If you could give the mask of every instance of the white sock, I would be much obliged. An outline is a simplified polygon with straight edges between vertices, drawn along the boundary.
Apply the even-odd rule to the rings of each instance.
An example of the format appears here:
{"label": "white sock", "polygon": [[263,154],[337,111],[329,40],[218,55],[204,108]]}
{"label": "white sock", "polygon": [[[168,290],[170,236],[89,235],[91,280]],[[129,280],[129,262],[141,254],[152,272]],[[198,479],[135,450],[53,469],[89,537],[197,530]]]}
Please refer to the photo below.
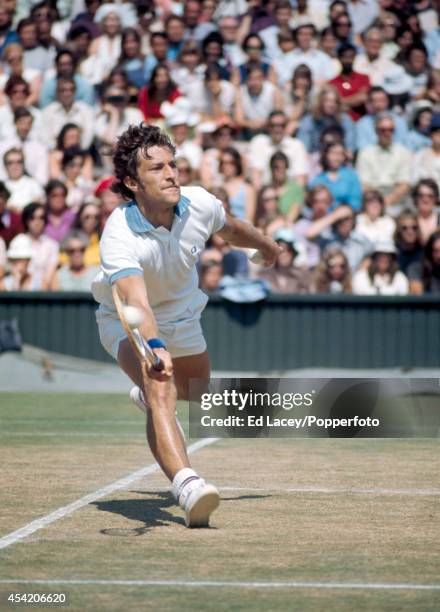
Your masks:
{"label": "white sock", "polygon": [[173,493],[176,499],[182,507],[189,493],[203,482],[196,472],[190,468],[184,468],[178,472],[173,479],[172,488]]}

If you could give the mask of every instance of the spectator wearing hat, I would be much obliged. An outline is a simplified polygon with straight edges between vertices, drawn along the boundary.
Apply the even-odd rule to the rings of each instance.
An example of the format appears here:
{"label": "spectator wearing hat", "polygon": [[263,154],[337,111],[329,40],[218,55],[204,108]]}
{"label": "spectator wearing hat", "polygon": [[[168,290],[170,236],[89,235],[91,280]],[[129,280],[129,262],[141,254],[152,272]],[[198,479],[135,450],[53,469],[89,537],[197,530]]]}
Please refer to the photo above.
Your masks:
{"label": "spectator wearing hat", "polygon": [[21,219],[21,214],[17,213],[12,210],[8,210],[7,203],[11,195],[4,183],[0,181],[0,237],[5,243],[7,247],[12,239],[17,235],[23,232],[23,227]]}
{"label": "spectator wearing hat", "polygon": [[29,269],[32,256],[32,251],[30,238],[24,234],[18,234],[11,242],[7,251],[7,256],[9,272],[4,278],[0,280],[0,290],[5,291],[31,291],[41,289],[41,287],[31,273]]}
{"label": "spectator wearing hat", "polygon": [[66,235],[61,244],[61,250],[67,254],[68,263],[60,268],[56,273],[53,279],[52,286],[52,291],[73,291],[90,292],[92,282],[99,270],[99,266],[87,266],[84,260],[86,251],[89,241],[86,235],[81,230],[73,230]]}
{"label": "spectator wearing hat", "polygon": [[192,167],[198,174],[203,154],[202,148],[194,140],[190,138],[190,130],[196,126],[199,121],[199,117],[197,113],[192,112],[192,106],[189,99],[182,96],[173,103],[165,102],[161,105],[161,112],[165,119],[165,125],[171,132],[173,143],[176,148],[176,158],[186,158]]}
{"label": "spectator wearing hat", "polygon": [[323,254],[313,276],[313,284],[314,292],[320,294],[351,294],[352,290],[351,273],[349,263],[346,256],[343,251],[336,247],[327,249]]}
{"label": "spectator wearing hat", "polygon": [[3,154],[3,164],[5,168],[7,177],[5,181],[5,185],[11,195],[8,200],[8,208],[19,214],[29,202],[36,201],[44,202],[44,191],[40,184],[33,178],[26,173],[24,154],[22,150],[18,148],[11,148]]}
{"label": "spectator wearing hat", "polygon": [[25,232],[31,242],[32,256],[29,269],[39,287],[43,290],[47,290],[50,288],[53,276],[58,266],[59,260],[59,246],[57,242],[44,233],[47,221],[45,208],[42,204],[30,203],[23,209],[22,216],[22,221]]}
{"label": "spectator wearing hat", "polygon": [[416,214],[411,209],[406,209],[396,218],[396,229],[394,241],[397,247],[398,267],[406,274],[409,267],[412,263],[421,261],[423,254],[423,247],[421,241],[420,231]]}
{"label": "spectator wearing hat", "polygon": [[376,118],[376,130],[378,137],[378,144],[369,146],[359,152],[356,165],[357,170],[364,190],[369,189],[376,189],[382,193],[388,213],[396,216],[405,204],[410,190],[411,178],[411,152],[407,149],[393,140],[395,125],[393,117],[387,113],[383,113]]}
{"label": "spectator wearing hat", "polygon": [[250,141],[248,154],[248,158],[251,171],[252,184],[257,188],[269,182],[270,178],[270,159],[275,152],[279,150],[285,153],[289,161],[289,176],[293,178],[301,185],[305,186],[307,180],[309,169],[309,164],[308,155],[305,146],[299,139],[291,137],[287,133],[287,118],[284,112],[280,111],[273,111],[269,116],[267,127],[268,133],[259,134]]}
{"label": "spectator wearing hat", "polygon": [[311,181],[310,186],[321,184],[325,185],[331,193],[333,198],[332,209],[342,204],[348,204],[354,211],[358,212],[361,208],[362,190],[358,174],[350,167],[346,165],[347,157],[343,144],[335,142],[328,145],[322,150],[321,164],[324,171],[319,174]]}
{"label": "spectator wearing hat", "polygon": [[407,272],[410,283],[411,294],[420,295],[424,293],[433,294],[440,294],[440,230],[436,230],[430,237],[425,246],[423,257],[420,262],[416,262],[410,265]]}
{"label": "spectator wearing hat", "polygon": [[100,28],[101,34],[92,41],[89,51],[89,55],[93,62],[97,79],[95,84],[105,80],[112,69],[117,63],[121,53],[122,21],[119,5],[109,4],[104,4],[98,9],[94,19]]}
{"label": "spectator wearing hat", "polygon": [[430,178],[434,180],[440,188],[440,113],[434,113],[431,120],[430,130],[431,146],[418,151],[414,156],[413,163],[413,172],[412,174],[413,182],[416,182],[423,178]]}
{"label": "spectator wearing hat", "polygon": [[50,70],[45,73],[45,79],[41,89],[39,101],[39,107],[43,109],[57,100],[57,92],[58,80],[62,78],[74,79],[75,85],[74,99],[93,107],[95,103],[95,93],[93,85],[83,76],[77,72],[77,62],[73,52],[68,49],[63,48],[58,50],[55,60],[55,70]]}
{"label": "spectator wearing hat", "polygon": [[356,217],[356,230],[374,243],[381,242],[392,242],[394,238],[394,234],[396,225],[394,219],[385,213],[385,204],[383,195],[378,190],[368,190],[363,194],[362,203],[362,212]]}
{"label": "spectator wearing hat", "polygon": [[437,183],[432,179],[421,179],[415,186],[413,190],[413,199],[416,210],[418,224],[420,232],[421,243],[425,245],[428,241],[431,235],[439,228],[440,224],[439,193],[439,189]]}
{"label": "spectator wearing hat", "polygon": [[273,293],[281,293],[306,294],[310,292],[311,286],[311,276],[309,270],[295,264],[295,260],[301,249],[300,243],[298,239],[292,231],[286,228],[282,228],[277,231],[273,237],[276,242],[284,249],[278,256],[276,263],[272,268],[260,270],[257,275],[258,279],[266,281],[270,286]]}
{"label": "spectator wearing hat", "polygon": [[336,77],[330,81],[330,85],[336,88],[342,98],[344,105],[348,108],[348,112],[351,118],[356,121],[365,114],[366,110],[365,106],[370,88],[370,81],[368,76],[352,69],[356,54],[356,49],[353,44],[345,43],[339,46],[337,53],[338,58],[342,67],[341,73]]}
{"label": "spectator wearing hat", "polygon": [[407,138],[407,146],[411,151],[416,152],[422,149],[429,147],[431,143],[430,134],[430,130],[433,112],[432,107],[432,103],[428,100],[419,100],[412,105],[412,110],[409,122],[409,130]]}
{"label": "spectator wearing hat", "polygon": [[388,295],[392,296],[401,295],[407,295],[409,291],[408,278],[398,269],[397,256],[397,250],[393,243],[377,243],[371,256],[371,260],[367,268],[358,270],[353,277],[353,293],[359,295]]}
{"label": "spectator wearing hat", "polygon": [[104,91],[102,101],[102,107],[101,112],[97,115],[95,125],[95,133],[102,144],[112,147],[115,143],[117,138],[121,134],[132,124],[140,124],[143,120],[143,115],[140,110],[129,106],[129,96],[127,91],[114,85],[110,85]]}
{"label": "spectator wearing hat", "polygon": [[370,145],[377,144],[378,140],[377,133],[375,129],[375,122],[378,115],[386,112],[390,114],[394,121],[395,129],[393,141],[407,147],[408,127],[406,120],[396,113],[390,110],[390,98],[386,91],[381,87],[372,87],[368,95],[366,109],[367,107],[367,114],[357,121],[355,125],[356,133],[356,146],[359,151]]}

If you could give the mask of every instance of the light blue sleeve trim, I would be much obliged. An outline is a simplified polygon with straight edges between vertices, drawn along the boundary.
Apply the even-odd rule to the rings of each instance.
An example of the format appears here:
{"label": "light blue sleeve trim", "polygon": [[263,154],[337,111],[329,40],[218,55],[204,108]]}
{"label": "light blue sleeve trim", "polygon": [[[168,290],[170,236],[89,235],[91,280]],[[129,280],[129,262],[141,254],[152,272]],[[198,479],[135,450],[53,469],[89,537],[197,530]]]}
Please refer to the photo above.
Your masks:
{"label": "light blue sleeve trim", "polygon": [[140,269],[136,268],[127,268],[119,271],[110,276],[109,280],[111,284],[122,278],[124,278],[130,276],[143,276],[143,272]]}

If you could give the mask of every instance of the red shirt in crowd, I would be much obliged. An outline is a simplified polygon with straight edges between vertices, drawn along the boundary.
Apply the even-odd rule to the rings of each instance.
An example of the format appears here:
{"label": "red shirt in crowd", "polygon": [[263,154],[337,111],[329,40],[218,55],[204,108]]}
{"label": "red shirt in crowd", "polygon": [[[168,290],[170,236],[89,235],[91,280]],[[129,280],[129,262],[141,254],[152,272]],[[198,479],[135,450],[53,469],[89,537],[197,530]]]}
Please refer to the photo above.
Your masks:
{"label": "red shirt in crowd", "polygon": [[[371,86],[369,77],[367,75],[353,71],[350,75],[341,74],[328,82],[337,89],[341,96],[343,98],[352,96],[364,90],[368,92]],[[348,113],[353,120],[356,121],[366,113],[364,105],[359,105],[350,109]]]}
{"label": "red shirt in crowd", "polygon": [[7,247],[11,240],[18,234],[24,232],[24,228],[21,219],[21,215],[10,211],[4,211],[3,214],[0,214],[0,236],[5,242]]}
{"label": "red shirt in crowd", "polygon": [[[146,121],[153,119],[159,119],[164,118],[160,111],[161,104],[154,100],[149,99],[148,87],[146,86],[140,89],[138,99],[138,107],[142,112]],[[168,102],[173,102],[182,95],[180,91],[176,87],[170,94],[167,99]]]}

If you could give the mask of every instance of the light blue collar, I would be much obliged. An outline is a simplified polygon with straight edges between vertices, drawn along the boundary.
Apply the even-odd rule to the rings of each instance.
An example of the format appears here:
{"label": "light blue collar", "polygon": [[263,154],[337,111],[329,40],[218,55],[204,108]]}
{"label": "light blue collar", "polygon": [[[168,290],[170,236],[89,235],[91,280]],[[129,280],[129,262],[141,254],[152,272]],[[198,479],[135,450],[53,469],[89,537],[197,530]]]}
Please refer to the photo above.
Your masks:
{"label": "light blue collar", "polygon": [[[134,200],[132,200],[125,205],[125,215],[128,226],[133,232],[140,233],[149,232],[156,229],[144,216]],[[183,214],[188,208],[190,201],[188,198],[182,195],[179,201],[175,207],[175,212],[177,216],[181,218]]]}

